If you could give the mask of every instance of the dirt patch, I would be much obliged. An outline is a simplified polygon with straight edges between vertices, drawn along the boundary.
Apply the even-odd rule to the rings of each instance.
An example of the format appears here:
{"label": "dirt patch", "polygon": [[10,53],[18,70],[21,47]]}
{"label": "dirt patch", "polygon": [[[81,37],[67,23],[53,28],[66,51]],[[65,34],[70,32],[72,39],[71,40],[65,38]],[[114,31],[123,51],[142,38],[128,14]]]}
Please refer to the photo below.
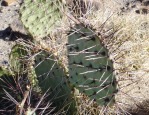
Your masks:
{"label": "dirt patch", "polygon": [[18,11],[20,7],[20,4],[21,0],[17,2],[14,0],[8,0],[4,1],[1,1],[1,3],[0,10],[1,8],[0,17],[0,66],[7,66],[9,62],[9,54],[13,45],[15,44],[15,43],[14,39],[15,41],[19,36],[16,37],[14,33],[18,32],[21,33],[26,34],[26,31],[23,26],[20,20],[19,21],[19,16]]}

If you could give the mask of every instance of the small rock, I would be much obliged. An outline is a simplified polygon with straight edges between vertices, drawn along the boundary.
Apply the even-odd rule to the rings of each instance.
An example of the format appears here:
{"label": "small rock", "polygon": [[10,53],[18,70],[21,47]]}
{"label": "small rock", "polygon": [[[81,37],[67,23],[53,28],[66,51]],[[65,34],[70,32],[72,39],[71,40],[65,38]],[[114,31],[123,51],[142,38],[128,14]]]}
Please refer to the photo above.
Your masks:
{"label": "small rock", "polygon": [[8,65],[8,61],[7,60],[3,60],[5,61],[2,61],[2,65]]}

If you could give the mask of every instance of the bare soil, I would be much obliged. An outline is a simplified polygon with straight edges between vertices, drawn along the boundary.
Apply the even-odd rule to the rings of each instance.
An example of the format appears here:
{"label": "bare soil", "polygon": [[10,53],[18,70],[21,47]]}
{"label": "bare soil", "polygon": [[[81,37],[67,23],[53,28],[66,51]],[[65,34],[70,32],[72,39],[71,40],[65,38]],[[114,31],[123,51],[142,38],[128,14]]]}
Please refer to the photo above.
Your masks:
{"label": "bare soil", "polygon": [[19,16],[18,11],[20,7],[20,5],[19,5],[21,1],[17,2],[16,0],[6,0],[5,3],[1,3],[4,1],[1,1],[0,12],[0,66],[8,66],[9,62],[9,54],[13,45],[15,44],[15,40],[18,39],[14,34],[14,32],[17,33],[15,32],[19,32],[25,34],[26,34],[26,32],[20,20],[19,21]]}

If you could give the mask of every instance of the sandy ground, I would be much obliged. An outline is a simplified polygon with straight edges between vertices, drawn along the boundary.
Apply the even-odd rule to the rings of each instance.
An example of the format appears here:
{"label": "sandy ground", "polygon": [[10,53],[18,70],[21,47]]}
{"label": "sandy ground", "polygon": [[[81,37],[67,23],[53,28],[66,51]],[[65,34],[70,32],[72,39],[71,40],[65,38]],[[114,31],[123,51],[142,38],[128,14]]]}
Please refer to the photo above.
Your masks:
{"label": "sandy ground", "polygon": [[12,33],[15,32],[19,32],[23,33],[27,32],[25,31],[21,22],[19,19],[19,16],[18,11],[20,7],[19,3],[14,0],[15,1],[11,1],[9,5],[8,3],[8,6],[2,6],[2,2],[0,8],[1,9],[0,16],[0,66],[7,66],[9,62],[9,59],[8,59],[10,51],[11,51],[11,47],[16,43],[13,41],[13,38]]}

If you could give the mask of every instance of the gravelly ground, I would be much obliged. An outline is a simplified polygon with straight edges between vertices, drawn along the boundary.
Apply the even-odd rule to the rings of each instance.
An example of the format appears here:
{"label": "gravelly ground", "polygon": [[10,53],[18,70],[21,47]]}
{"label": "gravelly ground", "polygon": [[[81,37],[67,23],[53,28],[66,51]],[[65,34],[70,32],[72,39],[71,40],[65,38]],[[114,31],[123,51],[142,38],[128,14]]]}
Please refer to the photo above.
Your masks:
{"label": "gravelly ground", "polygon": [[[12,32],[17,32],[26,33],[25,29],[24,29],[20,20],[19,21],[19,16],[18,11],[20,7],[19,2],[16,2],[15,0],[10,4],[7,5],[9,6],[2,6],[2,5],[1,3],[0,10],[1,8],[0,15],[0,66],[4,66],[6,65],[7,67],[8,63],[8,60],[9,54],[13,45],[14,43],[15,45],[14,39],[12,35]],[[21,3],[21,0],[20,1]]]}

